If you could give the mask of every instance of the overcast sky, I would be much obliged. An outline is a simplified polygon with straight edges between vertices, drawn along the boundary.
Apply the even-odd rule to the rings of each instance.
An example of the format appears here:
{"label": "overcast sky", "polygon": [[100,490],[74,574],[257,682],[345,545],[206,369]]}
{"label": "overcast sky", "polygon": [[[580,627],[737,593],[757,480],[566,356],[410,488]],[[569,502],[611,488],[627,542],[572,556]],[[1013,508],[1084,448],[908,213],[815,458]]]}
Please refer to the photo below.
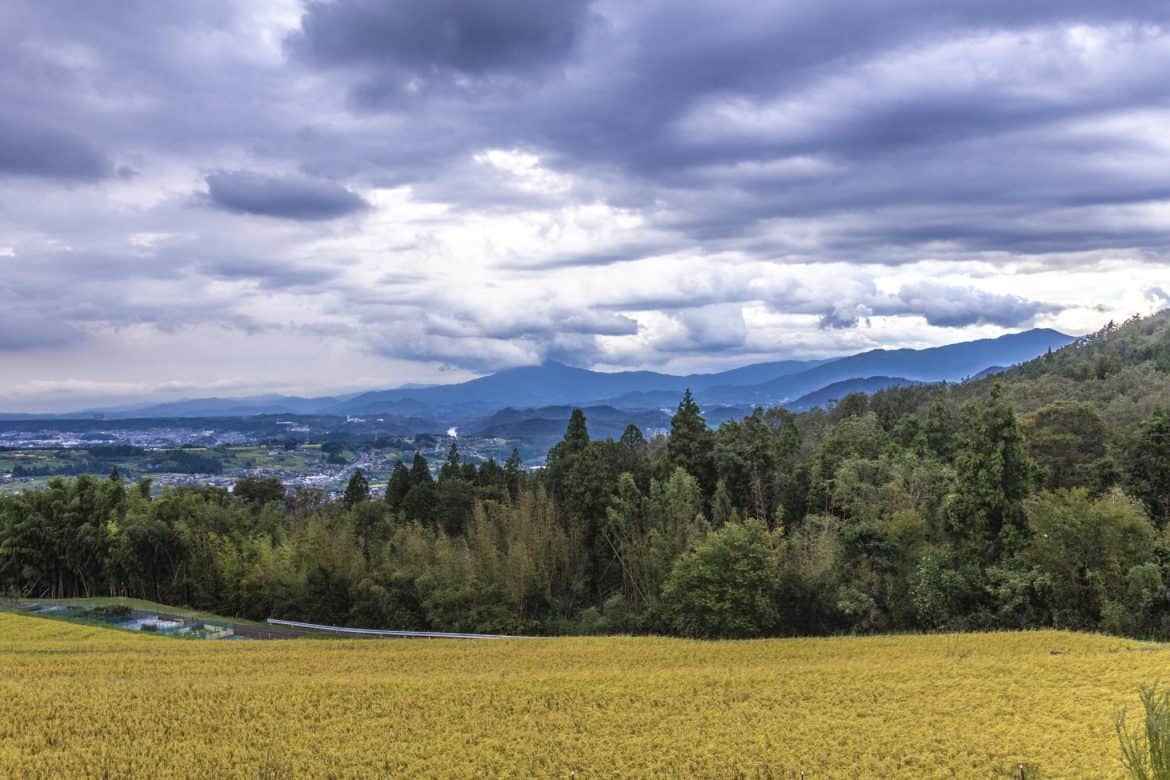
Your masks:
{"label": "overcast sky", "polygon": [[883,346],[930,346],[1045,325],[1078,334],[1170,302],[1170,3],[1079,0],[680,2],[583,0],[339,0],[319,2],[4,0],[0,19],[0,409],[50,410],[144,398],[284,392],[310,394],[458,379],[549,358],[600,369],[708,370],[772,359],[827,356]]}

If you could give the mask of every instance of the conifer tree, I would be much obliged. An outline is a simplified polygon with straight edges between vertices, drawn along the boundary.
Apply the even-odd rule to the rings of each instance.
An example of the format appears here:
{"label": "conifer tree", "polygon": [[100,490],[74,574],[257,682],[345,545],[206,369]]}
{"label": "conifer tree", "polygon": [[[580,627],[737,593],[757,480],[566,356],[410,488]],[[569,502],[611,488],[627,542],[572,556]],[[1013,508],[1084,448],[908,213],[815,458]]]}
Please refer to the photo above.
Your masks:
{"label": "conifer tree", "polygon": [[521,469],[522,463],[520,454],[518,449],[514,448],[505,463],[504,468],[505,480],[510,495],[513,500],[517,499],[519,493],[521,478]]}
{"label": "conifer tree", "polygon": [[385,501],[395,513],[401,509],[403,501],[411,486],[411,473],[399,458],[395,464],[386,490]]}
{"label": "conifer tree", "polygon": [[1036,469],[1025,448],[1023,435],[1011,404],[1003,397],[1002,388],[997,385],[986,400],[974,403],[965,408],[956,459],[957,478],[957,495],[952,507],[952,525],[961,537],[972,543],[977,553],[994,558],[1004,530],[1012,527],[1011,534],[1020,534],[1026,529],[1022,503],[1033,483]]}
{"label": "conifer tree", "polygon": [[631,451],[639,453],[643,452],[647,446],[646,440],[641,430],[635,424],[629,424],[625,429],[619,441],[624,447]]}
{"label": "conifer tree", "polygon": [[356,469],[350,479],[345,490],[343,498],[343,502],[347,509],[351,509],[357,504],[369,500],[370,495],[368,481],[361,469]]}
{"label": "conifer tree", "polygon": [[452,441],[449,449],[448,456],[446,461],[440,470],[440,479],[458,478],[462,477],[462,469],[458,447],[456,442]]}
{"label": "conifer tree", "polygon": [[688,387],[671,421],[671,428],[667,446],[667,453],[670,464],[675,467],[681,467],[698,481],[705,495],[709,495],[714,488],[715,476],[713,456],[714,436],[702,416],[700,408]]}
{"label": "conifer tree", "polygon": [[588,445],[590,440],[587,427],[585,415],[581,409],[575,408],[572,412],[563,441],[564,451],[570,453],[577,453],[585,449]]}
{"label": "conifer tree", "polygon": [[416,450],[410,470],[410,478],[412,486],[432,483],[433,479],[430,473],[429,466],[424,456]]}
{"label": "conifer tree", "polygon": [[957,426],[949,407],[941,395],[935,398],[930,407],[922,430],[923,442],[927,451],[945,461],[950,461],[954,455]]}
{"label": "conifer tree", "polygon": [[563,439],[548,452],[546,473],[554,496],[563,504],[571,486],[566,484],[568,476],[572,471],[582,453],[586,452],[590,442],[585,416],[581,409],[575,408],[572,412]]}

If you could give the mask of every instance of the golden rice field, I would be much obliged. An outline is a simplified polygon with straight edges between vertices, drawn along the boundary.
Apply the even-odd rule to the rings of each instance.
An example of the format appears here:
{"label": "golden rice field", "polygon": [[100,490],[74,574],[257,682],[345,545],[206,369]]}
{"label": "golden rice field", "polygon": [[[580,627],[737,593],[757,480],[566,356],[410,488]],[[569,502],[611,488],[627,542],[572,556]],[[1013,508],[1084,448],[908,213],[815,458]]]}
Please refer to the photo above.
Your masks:
{"label": "golden rice field", "polygon": [[0,612],[0,777],[448,777],[725,777],[918,778],[1018,777],[1018,765],[1027,764],[1030,778],[1106,778],[1123,776],[1110,714],[1124,703],[1136,707],[1139,684],[1170,677],[1170,654],[1165,647],[1109,637],[1052,632],[760,641],[724,643],[638,638],[556,639],[473,642],[411,640],[200,642],[126,633]]}

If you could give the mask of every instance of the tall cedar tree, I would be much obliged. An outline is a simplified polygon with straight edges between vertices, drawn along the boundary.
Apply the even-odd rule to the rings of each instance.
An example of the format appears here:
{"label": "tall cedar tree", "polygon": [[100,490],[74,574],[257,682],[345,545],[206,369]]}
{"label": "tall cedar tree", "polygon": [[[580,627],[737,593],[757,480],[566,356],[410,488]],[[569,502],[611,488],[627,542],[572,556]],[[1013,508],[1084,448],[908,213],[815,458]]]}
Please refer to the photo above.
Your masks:
{"label": "tall cedar tree", "polygon": [[416,486],[433,482],[433,479],[430,473],[428,462],[420,452],[416,451],[412,463],[410,470],[411,486]]}
{"label": "tall cedar tree", "polygon": [[1036,469],[1025,448],[1024,438],[1011,404],[1003,395],[1002,388],[997,385],[987,399],[973,403],[964,409],[956,458],[957,490],[952,525],[958,536],[973,546],[969,549],[987,563],[991,563],[1008,550],[1010,537],[1024,534],[1026,526],[1022,502],[1032,487]]}
{"label": "tall cedar tree", "polygon": [[348,483],[343,496],[343,502],[347,509],[351,509],[357,504],[369,500],[370,494],[368,481],[361,468],[355,470]]}
{"label": "tall cedar tree", "polygon": [[957,425],[950,407],[940,394],[932,402],[922,429],[923,443],[927,452],[948,463],[953,460],[955,448]]}
{"label": "tall cedar tree", "polygon": [[430,473],[428,464],[424,456],[416,450],[410,471],[410,477],[411,487],[404,498],[402,504],[402,510],[405,514],[407,520],[420,521],[432,527],[435,523],[434,513],[436,501],[434,480]]}
{"label": "tall cedar tree", "polygon": [[563,451],[570,453],[579,453],[587,447],[590,441],[585,415],[581,409],[575,407],[572,411],[563,441]]}
{"label": "tall cedar tree", "polygon": [[667,446],[668,459],[672,467],[681,467],[698,481],[705,495],[710,496],[716,483],[713,457],[714,435],[703,418],[699,407],[688,387],[671,421],[671,428]]}
{"label": "tall cedar tree", "polygon": [[400,459],[395,464],[386,490],[385,499],[391,510],[395,512],[400,510],[403,502],[412,485],[410,472]]}
{"label": "tall cedar tree", "polygon": [[521,484],[521,469],[522,463],[520,454],[518,449],[514,448],[505,463],[504,470],[507,488],[512,499],[514,502],[518,497]]}
{"label": "tall cedar tree", "polygon": [[440,479],[459,478],[463,476],[458,447],[456,442],[452,441],[449,449],[448,456],[446,461],[440,470]]}
{"label": "tall cedar tree", "polygon": [[549,450],[546,460],[546,475],[553,495],[564,509],[568,493],[572,492],[567,479],[581,453],[587,449],[590,442],[585,415],[581,409],[575,407],[572,411],[563,439]]}
{"label": "tall cedar tree", "polygon": [[545,475],[552,495],[567,528],[580,535],[582,548],[587,560],[583,574],[585,585],[590,597],[595,598],[599,595],[599,582],[604,552],[598,549],[605,543],[600,536],[600,528],[605,519],[609,497],[616,486],[616,476],[608,467],[606,442],[590,442],[585,415],[580,409],[573,409],[564,438],[551,449],[548,455]]}
{"label": "tall cedar tree", "polygon": [[644,453],[648,445],[642,432],[635,424],[629,424],[624,430],[619,442],[629,450],[638,453]]}

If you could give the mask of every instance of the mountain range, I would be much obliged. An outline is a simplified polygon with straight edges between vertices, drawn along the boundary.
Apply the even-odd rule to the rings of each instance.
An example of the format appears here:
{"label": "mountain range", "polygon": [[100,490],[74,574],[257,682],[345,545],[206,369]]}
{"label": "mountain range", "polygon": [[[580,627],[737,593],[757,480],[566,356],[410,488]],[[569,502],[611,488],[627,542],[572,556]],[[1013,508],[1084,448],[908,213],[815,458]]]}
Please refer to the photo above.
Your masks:
{"label": "mountain range", "polygon": [[[926,349],[873,350],[832,360],[788,360],[755,364],[715,373],[676,375],[647,371],[599,372],[554,362],[509,369],[458,384],[408,387],[340,396],[304,397],[269,395],[240,398],[199,398],[156,404],[84,411],[59,417],[152,418],[201,417],[241,417],[270,414],[361,416],[376,415],[458,422],[475,420],[477,429],[492,427],[485,418],[504,410],[583,406],[603,407],[626,411],[670,410],[688,387],[708,413],[764,405],[783,405],[797,411],[826,404],[852,392],[872,392],[887,387],[934,381],[958,381],[997,371],[1067,345],[1074,337],[1049,329],[1034,329],[1018,333]],[[547,419],[561,420],[560,408]]]}

